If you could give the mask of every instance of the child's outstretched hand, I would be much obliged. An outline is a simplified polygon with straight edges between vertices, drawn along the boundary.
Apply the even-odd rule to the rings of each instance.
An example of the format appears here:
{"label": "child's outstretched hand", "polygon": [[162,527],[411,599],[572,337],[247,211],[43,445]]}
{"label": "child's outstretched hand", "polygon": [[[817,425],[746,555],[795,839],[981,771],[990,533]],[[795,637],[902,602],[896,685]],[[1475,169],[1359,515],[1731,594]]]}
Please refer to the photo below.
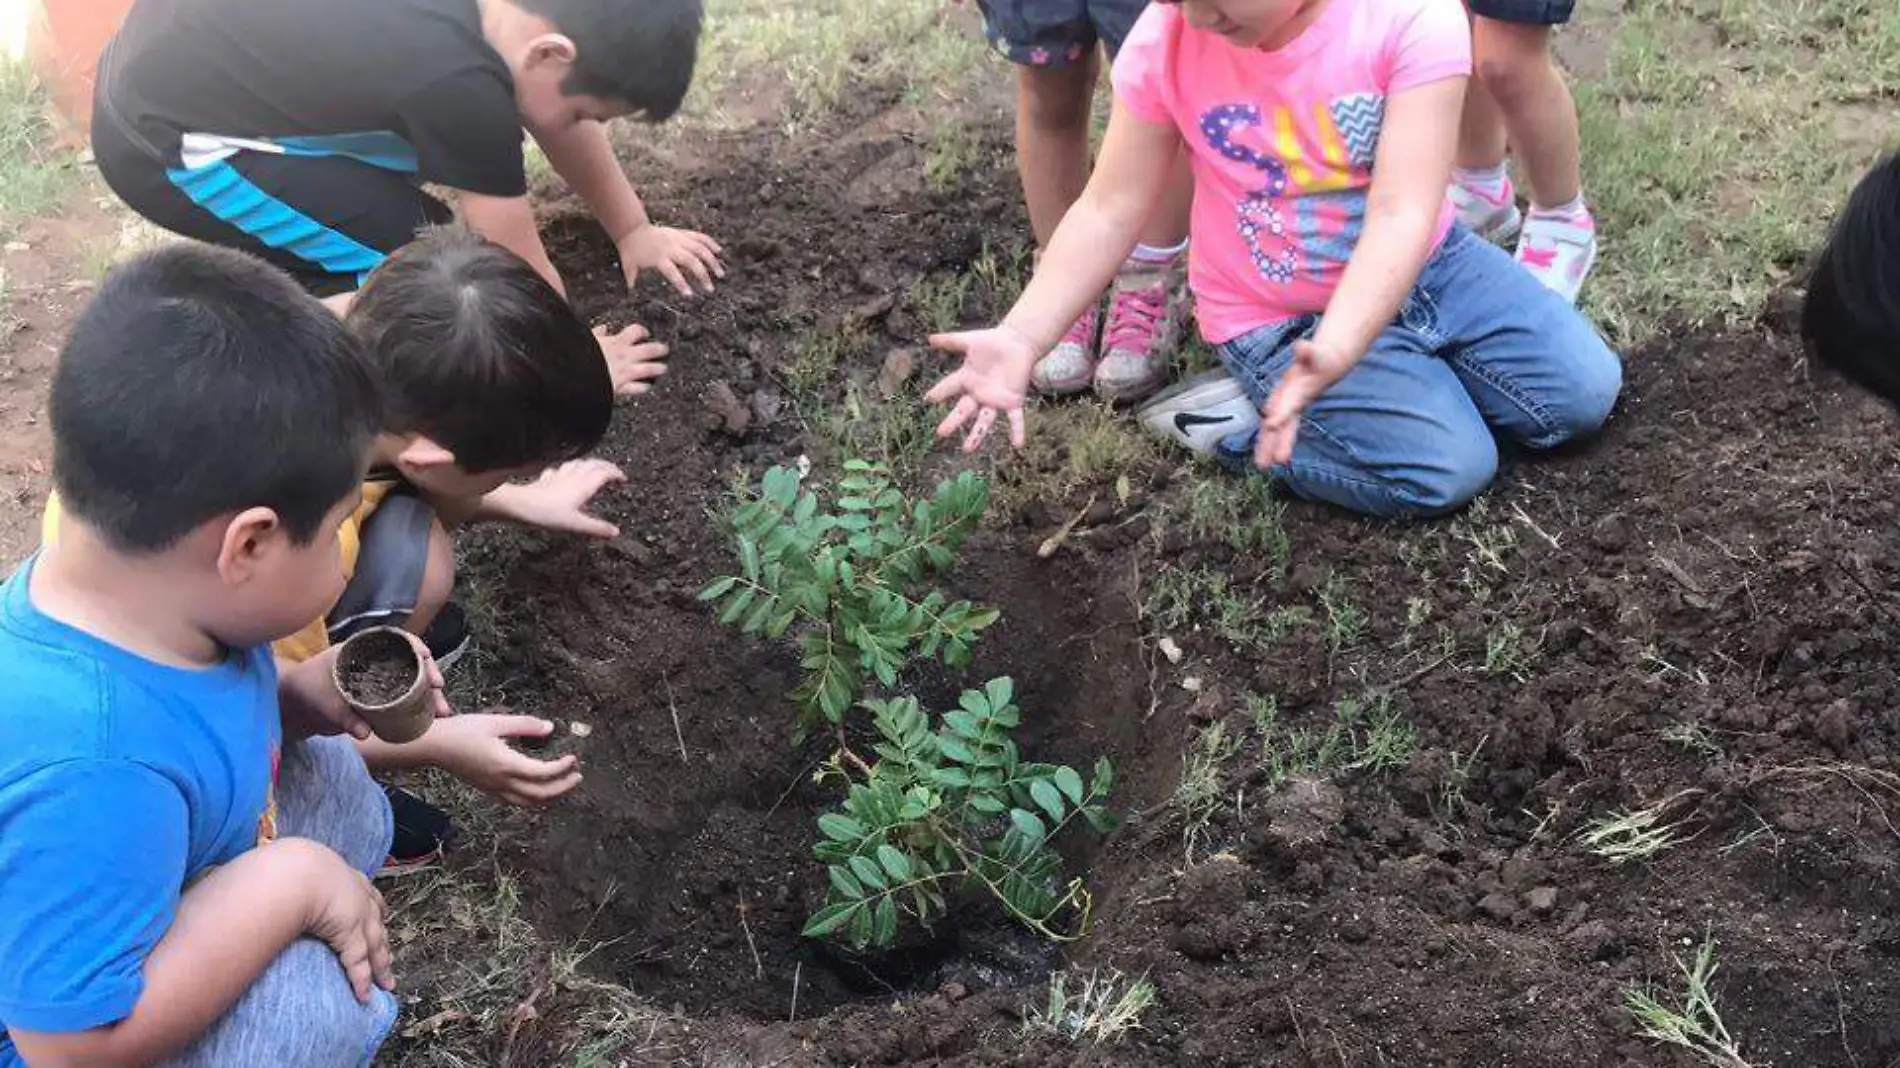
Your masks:
{"label": "child's outstretched hand", "polygon": [[604,327],[596,328],[593,332],[607,362],[614,391],[619,396],[634,396],[650,391],[649,381],[666,373],[668,367],[663,361],[670,352],[665,344],[650,340],[650,331],[638,324],[632,324],[616,332],[610,332]]}
{"label": "child's outstretched hand", "polygon": [[1300,419],[1310,404],[1348,372],[1355,362],[1331,347],[1308,340],[1299,340],[1293,345],[1293,360],[1263,407],[1263,419],[1256,443],[1255,463],[1262,469],[1291,462]]}
{"label": "child's outstretched hand", "polygon": [[499,490],[490,497],[506,494],[506,514],[513,520],[550,530],[574,533],[602,539],[618,537],[619,527],[590,513],[588,509],[593,499],[608,486],[625,481],[625,474],[618,466],[599,458],[587,458],[568,462],[544,471],[535,482]]}
{"label": "child's outstretched hand", "polygon": [[925,398],[932,403],[955,402],[955,407],[938,426],[938,437],[949,437],[968,424],[962,449],[967,452],[980,448],[1000,412],[1007,413],[1012,447],[1022,447],[1025,437],[1023,409],[1034,364],[1039,355],[1033,342],[1007,325],[991,329],[934,335],[928,341],[935,349],[963,355],[963,365],[931,387]]}
{"label": "child's outstretched hand", "polygon": [[713,279],[726,277],[720,257],[723,248],[709,236],[695,231],[663,227],[648,223],[626,234],[617,244],[628,286],[634,285],[641,270],[658,270],[681,296],[693,297],[696,293],[688,277],[697,282],[702,292],[709,294],[714,291]]}
{"label": "child's outstretched hand", "polygon": [[509,739],[545,739],[554,729],[554,723],[536,717],[499,713],[465,714],[437,722],[419,743],[429,748],[425,759],[478,790],[511,804],[524,807],[544,806],[579,785],[582,779],[577,757],[572,754],[553,760],[540,760],[514,749]]}

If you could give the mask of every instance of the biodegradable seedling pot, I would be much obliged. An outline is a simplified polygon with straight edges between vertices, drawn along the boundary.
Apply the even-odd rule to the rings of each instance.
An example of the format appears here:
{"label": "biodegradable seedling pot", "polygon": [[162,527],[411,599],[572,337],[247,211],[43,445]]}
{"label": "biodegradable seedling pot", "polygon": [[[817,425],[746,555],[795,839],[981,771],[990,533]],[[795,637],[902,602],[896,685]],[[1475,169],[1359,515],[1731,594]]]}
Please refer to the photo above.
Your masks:
{"label": "biodegradable seedling pot", "polygon": [[349,706],[369,723],[376,736],[395,745],[421,738],[431,725],[435,716],[422,656],[406,633],[393,627],[375,627],[357,633],[344,642],[332,666],[335,684]]}

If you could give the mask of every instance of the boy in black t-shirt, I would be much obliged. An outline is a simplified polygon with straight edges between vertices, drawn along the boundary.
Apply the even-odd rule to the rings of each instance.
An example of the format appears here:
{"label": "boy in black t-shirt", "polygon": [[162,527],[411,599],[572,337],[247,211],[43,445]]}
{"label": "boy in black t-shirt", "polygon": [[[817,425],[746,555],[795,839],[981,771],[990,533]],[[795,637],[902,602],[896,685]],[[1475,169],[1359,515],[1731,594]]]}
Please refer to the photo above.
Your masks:
{"label": "boy in black t-shirt", "polygon": [[466,224],[525,259],[565,293],[540,239],[527,193],[522,137],[524,128],[615,240],[629,285],[640,270],[657,270],[684,296],[723,276],[719,245],[704,234],[653,224],[614,156],[601,122],[624,114],[658,122],[675,114],[691,82],[702,18],[701,0],[138,0],[100,61],[93,128],[94,155],[107,182],[134,210],[174,232],[253,253],[287,270],[319,297],[347,296],[379,262],[425,226],[449,221],[451,209],[422,190],[423,182],[450,188]]}

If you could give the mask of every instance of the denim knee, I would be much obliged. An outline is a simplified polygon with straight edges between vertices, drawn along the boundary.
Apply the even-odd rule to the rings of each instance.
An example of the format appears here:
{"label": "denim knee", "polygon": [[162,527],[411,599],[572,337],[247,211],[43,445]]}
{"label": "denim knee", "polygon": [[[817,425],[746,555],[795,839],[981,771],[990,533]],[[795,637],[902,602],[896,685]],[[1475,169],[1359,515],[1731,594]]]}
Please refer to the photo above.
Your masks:
{"label": "denim knee", "polygon": [[1484,491],[1495,479],[1500,464],[1496,443],[1487,433],[1450,439],[1424,447],[1415,466],[1389,478],[1389,494],[1393,507],[1386,517],[1402,519],[1422,519],[1440,516],[1458,510]]}
{"label": "denim knee", "polygon": [[1606,422],[1620,393],[1623,379],[1622,360],[1596,332],[1585,324],[1579,336],[1566,349],[1561,365],[1569,381],[1545,398],[1542,405],[1546,430],[1542,440],[1526,442],[1534,447],[1549,448],[1592,435]]}

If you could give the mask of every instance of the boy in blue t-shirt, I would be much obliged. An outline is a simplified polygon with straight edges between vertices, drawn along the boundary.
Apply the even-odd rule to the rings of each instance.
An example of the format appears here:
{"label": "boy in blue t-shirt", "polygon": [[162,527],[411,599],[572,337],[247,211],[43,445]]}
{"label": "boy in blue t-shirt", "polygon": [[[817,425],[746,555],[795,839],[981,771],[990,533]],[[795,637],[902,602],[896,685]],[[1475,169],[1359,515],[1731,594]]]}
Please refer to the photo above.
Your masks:
{"label": "boy in blue t-shirt", "polygon": [[282,274],[241,253],[185,244],[156,251],[113,272],[72,329],[51,386],[55,481],[67,509],[61,536],[0,588],[0,926],[0,1068],[117,1064],[323,1066],[369,1063],[397,1013],[381,899],[367,877],[383,862],[391,830],[387,803],[338,731],[368,734],[335,693],[329,654],[278,675],[268,645],[324,611],[342,590],[337,529],[354,508],[381,412],[371,367],[339,321]]}

